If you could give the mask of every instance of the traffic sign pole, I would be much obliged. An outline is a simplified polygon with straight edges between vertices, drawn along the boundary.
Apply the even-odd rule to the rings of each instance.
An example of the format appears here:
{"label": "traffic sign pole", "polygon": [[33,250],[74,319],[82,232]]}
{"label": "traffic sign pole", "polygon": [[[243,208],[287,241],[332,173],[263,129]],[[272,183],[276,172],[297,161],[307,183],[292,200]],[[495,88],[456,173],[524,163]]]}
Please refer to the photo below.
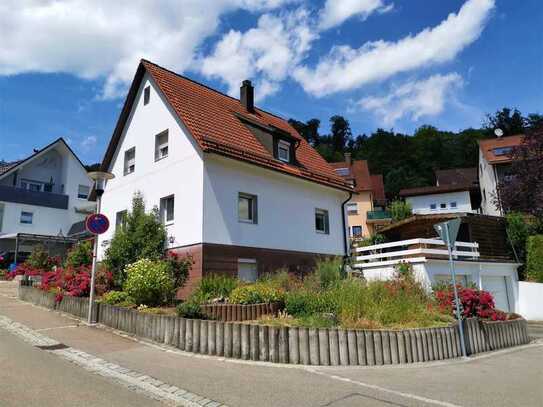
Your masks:
{"label": "traffic sign pole", "polygon": [[[97,266],[98,242],[98,234],[96,234],[94,240],[93,254],[91,274],[90,290],[88,312],[88,323],[91,324],[93,323],[92,319],[92,315],[94,300],[95,282],[95,278]],[[97,196],[97,208],[96,213],[99,214],[101,210],[101,196]]]}

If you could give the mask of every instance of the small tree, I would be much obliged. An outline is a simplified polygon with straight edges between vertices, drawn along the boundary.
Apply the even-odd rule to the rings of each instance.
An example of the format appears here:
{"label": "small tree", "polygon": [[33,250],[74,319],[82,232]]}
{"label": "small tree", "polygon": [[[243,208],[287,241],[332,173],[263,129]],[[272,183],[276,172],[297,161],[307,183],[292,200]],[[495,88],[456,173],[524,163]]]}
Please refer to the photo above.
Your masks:
{"label": "small tree", "polygon": [[388,209],[391,214],[393,221],[397,222],[407,218],[412,215],[412,209],[410,203],[405,201],[397,200],[390,204]]}
{"label": "small tree", "polygon": [[153,259],[159,259],[163,254],[165,247],[167,235],[164,225],[161,223],[158,210],[155,206],[150,213],[146,213],[144,200],[142,194],[138,192],[134,196],[132,202],[132,209],[126,216],[122,226],[118,227],[112,240],[105,254],[104,265],[113,273],[115,284],[121,287],[126,278],[125,271],[126,266],[133,263],[142,258]]}
{"label": "small tree", "polygon": [[78,267],[84,265],[92,265],[93,250],[90,241],[84,241],[78,243],[68,252],[65,263],[65,267]]}
{"label": "small tree", "polygon": [[543,283],[543,235],[536,235],[530,236],[527,240],[527,268],[526,272],[528,280]]}

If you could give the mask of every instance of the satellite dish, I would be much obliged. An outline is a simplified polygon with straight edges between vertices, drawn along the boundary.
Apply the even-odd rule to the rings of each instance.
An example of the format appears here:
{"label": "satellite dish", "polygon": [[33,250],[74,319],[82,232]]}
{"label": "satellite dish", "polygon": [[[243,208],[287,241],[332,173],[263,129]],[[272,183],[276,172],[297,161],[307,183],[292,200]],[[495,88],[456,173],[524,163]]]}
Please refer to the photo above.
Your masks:
{"label": "satellite dish", "polygon": [[497,127],[494,131],[494,133],[498,138],[503,136],[504,133],[502,129],[498,128]]}

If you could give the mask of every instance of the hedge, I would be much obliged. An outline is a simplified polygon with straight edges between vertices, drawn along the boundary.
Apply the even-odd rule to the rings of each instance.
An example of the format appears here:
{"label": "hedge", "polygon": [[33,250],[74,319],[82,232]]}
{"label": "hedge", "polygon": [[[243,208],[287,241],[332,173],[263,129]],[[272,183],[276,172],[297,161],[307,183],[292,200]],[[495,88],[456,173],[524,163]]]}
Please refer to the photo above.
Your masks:
{"label": "hedge", "polygon": [[528,279],[541,283],[543,283],[543,235],[535,235],[529,237],[527,241],[527,275]]}

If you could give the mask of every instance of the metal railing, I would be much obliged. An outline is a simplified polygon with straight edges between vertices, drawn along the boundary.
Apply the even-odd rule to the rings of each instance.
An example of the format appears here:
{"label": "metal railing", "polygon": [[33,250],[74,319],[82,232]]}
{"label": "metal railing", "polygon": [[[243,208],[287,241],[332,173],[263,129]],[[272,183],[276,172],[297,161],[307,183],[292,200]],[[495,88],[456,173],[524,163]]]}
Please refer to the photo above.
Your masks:
{"label": "metal railing", "polygon": [[68,209],[68,203],[69,199],[68,195],[46,192],[31,191],[26,189],[10,186],[0,185],[0,201],[16,203],[61,209]]}
{"label": "metal railing", "polygon": [[379,211],[368,211],[367,214],[367,220],[371,221],[372,220],[384,220],[391,219],[391,215],[390,212],[381,210]]}

